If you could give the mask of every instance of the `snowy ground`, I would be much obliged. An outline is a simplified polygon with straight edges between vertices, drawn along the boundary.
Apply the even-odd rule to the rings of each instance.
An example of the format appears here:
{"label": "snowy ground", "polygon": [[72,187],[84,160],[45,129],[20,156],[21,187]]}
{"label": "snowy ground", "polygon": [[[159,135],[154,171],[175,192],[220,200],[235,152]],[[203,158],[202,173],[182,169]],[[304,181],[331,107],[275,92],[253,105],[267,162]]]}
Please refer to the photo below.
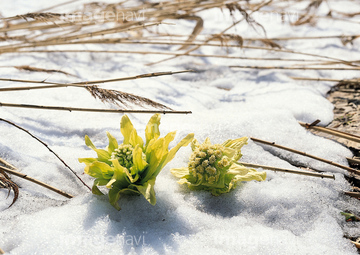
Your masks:
{"label": "snowy ground", "polygon": [[[156,185],[157,205],[152,207],[143,197],[128,197],[120,201],[122,209],[119,213],[108,203],[107,198],[91,195],[47,149],[21,131],[4,123],[0,123],[0,156],[19,168],[24,173],[77,196],[70,200],[14,176],[13,180],[21,186],[19,199],[11,208],[7,209],[11,201],[5,190],[0,191],[0,247],[9,254],[281,254],[358,254],[343,234],[360,235],[357,223],[346,223],[340,212],[346,209],[357,210],[360,203],[341,194],[350,187],[343,177],[343,170],[300,156],[263,147],[250,141],[243,149],[243,162],[297,169],[274,154],[280,155],[293,161],[303,162],[310,167],[335,173],[336,180],[317,178],[270,172],[266,181],[244,183],[233,192],[216,198],[205,192],[192,192],[178,185],[169,168],[186,166],[191,148],[181,149],[174,160],[158,176]],[[192,115],[163,115],[160,130],[163,135],[173,130],[178,130],[176,141],[181,140],[187,133],[194,132],[197,139],[202,141],[208,136],[215,143],[244,136],[252,136],[301,150],[346,165],[345,157],[351,157],[351,152],[338,143],[313,135],[299,125],[298,121],[312,122],[319,118],[324,126],[333,120],[332,105],[324,98],[332,83],[294,81],[287,76],[323,77],[339,79],[356,77],[357,71],[291,71],[232,69],[228,65],[268,65],[262,62],[209,58],[179,58],[153,66],[144,66],[149,62],[159,60],[164,56],[75,53],[39,53],[35,54],[0,54],[0,66],[25,65],[62,70],[79,76],[74,78],[59,74],[29,73],[10,68],[0,68],[0,78],[44,80],[62,82],[107,79],[160,71],[174,71],[192,68],[203,72],[183,74],[109,84],[103,87],[120,90],[147,97],[178,110],[192,110]],[[119,125],[121,115],[116,114],[43,111],[30,109],[0,108],[1,118],[10,120],[27,129],[44,141],[66,161],[91,186],[92,178],[81,174],[84,166],[76,158],[95,156],[85,145],[83,136],[89,135],[97,147],[105,147],[107,143],[106,130],[121,140]],[[110,107],[92,98],[87,91],[77,88],[0,93],[0,102],[63,106],[101,108]],[[269,37],[294,35],[298,36],[352,34],[359,31],[360,24],[321,19],[316,27],[306,26],[292,27],[268,16],[260,16],[258,21],[264,26]],[[360,58],[359,40],[345,47],[338,38],[319,41],[289,41],[285,46],[290,49],[346,59]],[[1,14],[6,17],[38,10],[50,5],[47,1],[3,0],[0,4]],[[220,11],[213,10],[201,13],[205,21],[204,34],[217,33],[230,24],[232,20]],[[130,118],[142,137],[150,114],[130,114]],[[172,21],[178,24],[174,27],[161,27],[166,31],[189,34],[194,22]],[[268,52],[231,49],[228,54],[263,57],[272,56]],[[260,35],[244,24],[231,32],[249,37]],[[342,3],[330,1],[331,5],[346,11],[354,10],[355,2]],[[209,54],[224,54],[226,49],[202,48],[196,53]],[[84,46],[90,49],[119,49],[114,46]],[[1,87],[19,85],[2,81]],[[150,50],[175,49],[168,46],[158,49],[148,46]],[[64,7],[53,11],[64,12],[68,10]],[[66,8],[70,8],[84,2],[80,1]],[[62,1],[50,1],[52,5]]]}

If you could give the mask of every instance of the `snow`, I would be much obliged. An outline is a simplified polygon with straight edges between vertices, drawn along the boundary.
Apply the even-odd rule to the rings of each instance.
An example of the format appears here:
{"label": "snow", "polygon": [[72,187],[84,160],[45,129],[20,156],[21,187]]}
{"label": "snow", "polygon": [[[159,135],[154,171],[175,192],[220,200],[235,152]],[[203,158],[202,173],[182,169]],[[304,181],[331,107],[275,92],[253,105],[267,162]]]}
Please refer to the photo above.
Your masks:
{"label": "snow", "polygon": [[[250,141],[242,150],[244,162],[297,169],[281,158],[302,163],[309,167],[334,173],[337,180],[324,179],[267,171],[267,181],[244,183],[231,193],[216,198],[205,192],[193,192],[179,185],[169,171],[173,167],[186,166],[190,151],[189,147],[180,150],[174,160],[163,169],[156,181],[157,204],[153,207],[142,197],[127,197],[120,200],[122,211],[117,211],[108,203],[107,198],[93,195],[43,146],[20,130],[1,122],[0,156],[19,168],[21,172],[59,188],[76,196],[70,200],[27,181],[14,177],[14,181],[21,187],[19,200],[10,209],[11,197],[6,200],[7,190],[0,190],[0,247],[9,254],[357,254],[356,250],[343,234],[360,235],[357,223],[346,224],[339,212],[358,208],[359,202],[344,196],[341,191],[350,189],[343,170],[308,158],[260,145]],[[351,152],[340,144],[314,135],[300,126],[297,121],[312,122],[318,118],[324,126],[333,120],[332,104],[324,98],[333,83],[294,81],[288,76],[321,77],[339,79],[355,77],[358,73],[353,71],[299,71],[236,69],[228,65],[270,65],[277,62],[183,57],[153,66],[145,66],[146,63],[161,60],[164,56],[91,53],[0,54],[0,66],[27,65],[65,71],[80,77],[75,78],[59,74],[52,74],[21,72],[11,68],[0,68],[1,78],[44,80],[59,82],[70,82],[116,78],[152,72],[194,69],[200,72],[105,84],[105,88],[115,89],[147,97],[177,110],[192,110],[190,115],[163,115],[160,127],[161,135],[177,129],[176,143],[192,131],[201,143],[207,136],[215,143],[244,136],[250,136],[274,142],[347,165],[345,157],[351,157]],[[120,141],[120,114],[51,111],[1,107],[1,118],[10,120],[27,129],[45,142],[71,166],[91,186],[92,178],[82,174],[84,166],[76,158],[95,156],[85,145],[83,136],[88,135],[98,148],[107,146],[106,130],[110,132]],[[0,93],[0,102],[62,106],[100,108],[111,107],[93,99],[87,91],[77,88],[55,89]],[[317,27],[306,26],[292,27],[266,15],[259,18],[269,37],[352,34],[359,29],[360,24],[338,21],[320,20]],[[359,39],[351,46],[343,47],[339,39],[328,39],[320,41],[290,41],[285,44],[288,49],[346,59],[359,59]],[[0,3],[1,14],[5,17],[35,11],[49,6],[48,1],[4,1]],[[203,34],[218,33],[232,23],[232,19],[226,18],[221,11],[209,10],[200,13],[205,22]],[[229,56],[272,57],[270,52],[241,49],[229,49]],[[144,128],[151,114],[130,114],[129,116],[140,135],[144,136]],[[172,20],[177,33],[188,34],[194,26],[193,22]],[[260,35],[247,26],[242,25],[228,32],[250,37]],[[226,50],[213,47],[204,47],[195,52],[201,54],[224,54]],[[103,50],[119,50],[116,45],[88,45],[84,48]],[[81,1],[53,10],[64,13],[85,2]],[[330,1],[330,5],[350,11],[353,6]],[[22,86],[11,82],[1,82],[1,87]],[[175,28],[164,25],[158,28],[169,32]],[[133,46],[123,46],[122,50],[134,50]],[[153,46],[146,46],[150,50],[162,50]],[[280,52],[277,56],[294,57]],[[164,49],[177,49],[165,45]],[[310,58],[299,55],[295,58]],[[50,5],[62,2],[57,0]]]}

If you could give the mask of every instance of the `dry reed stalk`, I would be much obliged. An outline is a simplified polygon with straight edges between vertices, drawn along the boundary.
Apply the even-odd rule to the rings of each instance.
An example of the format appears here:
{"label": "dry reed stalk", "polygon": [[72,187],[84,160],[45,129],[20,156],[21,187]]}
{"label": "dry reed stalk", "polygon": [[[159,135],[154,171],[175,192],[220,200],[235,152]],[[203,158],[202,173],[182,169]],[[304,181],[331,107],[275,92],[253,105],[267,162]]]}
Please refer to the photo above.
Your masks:
{"label": "dry reed stalk", "polygon": [[162,72],[150,73],[132,76],[118,78],[101,80],[72,83],[59,83],[42,81],[28,80],[14,79],[0,78],[0,81],[5,81],[25,83],[26,83],[49,84],[50,86],[46,85],[42,86],[17,87],[7,88],[0,88],[0,92],[3,91],[16,91],[20,90],[43,89],[48,88],[71,87],[84,87],[89,85],[90,84],[98,84],[112,82],[132,80],[138,79],[155,77],[162,76],[178,74],[182,73],[195,72],[192,70],[184,70],[182,71],[172,71]]}
{"label": "dry reed stalk", "polygon": [[[116,109],[109,109],[87,108],[66,107],[56,106],[50,106],[36,105],[20,104],[4,103],[0,102],[0,107],[5,107],[26,108],[38,109],[49,110],[54,110],[67,111],[71,112],[74,111],[89,112],[93,112],[114,113],[150,113],[171,114],[190,114],[193,112],[189,111],[180,111],[158,110],[138,110]],[[1,117],[0,120],[2,120]]]}
{"label": "dry reed stalk", "polygon": [[67,193],[56,188],[38,180],[28,176],[27,175],[16,171],[5,167],[0,166],[0,170],[4,171],[10,174],[14,175],[32,182],[44,187],[57,193],[65,197],[69,198],[73,198],[73,196]]}
{"label": "dry reed stalk", "polygon": [[0,247],[0,254],[5,254],[5,253]]}
{"label": "dry reed stalk", "polygon": [[321,81],[338,82],[347,82],[351,83],[349,82],[359,83],[360,81],[360,79],[353,79],[345,80],[347,79],[343,80],[338,79],[322,78],[314,78],[304,77],[300,77],[288,76],[292,79],[297,80],[314,81]]}
{"label": "dry reed stalk", "polygon": [[243,165],[247,167],[256,168],[262,168],[266,170],[270,170],[273,171],[290,173],[295,174],[311,176],[316,177],[326,178],[335,179],[335,177],[336,176],[327,174],[319,173],[312,173],[314,172],[296,170],[280,168],[276,167],[267,166],[263,165],[253,164],[242,162],[235,162],[242,165]]}
{"label": "dry reed stalk", "polygon": [[[21,51],[21,53],[107,53],[112,54],[116,53],[125,54],[133,54],[152,55],[150,54],[159,55],[178,55],[177,53],[167,52],[144,51],[130,51],[108,50],[33,50],[31,51]],[[247,57],[243,57],[224,55],[199,54],[192,53],[190,54],[184,55],[181,57],[202,57],[215,58],[238,59],[248,60],[271,61],[278,61],[299,62],[318,62],[318,60],[300,59],[295,59],[273,58],[265,58]],[[334,64],[338,64],[338,62],[333,62]],[[19,51],[15,53],[20,53]]]}
{"label": "dry reed stalk", "polygon": [[[116,53],[123,54],[132,54],[153,55],[151,54],[158,55],[178,55],[177,53],[167,52],[144,51],[131,51],[109,50],[33,50],[31,51],[21,51],[21,53],[105,53],[112,54]],[[248,60],[271,61],[277,61],[300,62],[308,62],[312,64],[312,62],[318,62],[318,60],[300,59],[295,59],[273,58],[267,58],[247,57],[243,57],[224,55],[199,54],[192,53],[181,56],[182,57],[202,57],[215,58],[238,59]],[[338,62],[332,62],[332,64],[338,64]],[[19,51],[15,53],[20,53]]]}
{"label": "dry reed stalk", "polygon": [[[67,165],[65,161],[54,152],[47,144],[37,137],[35,136],[27,130],[20,126],[12,122],[2,118],[0,118],[0,122],[1,121],[5,122],[23,131],[39,142],[47,148],[51,153],[55,155],[55,157],[59,159],[65,167],[69,169],[77,178],[82,184],[90,190],[92,189],[76,174],[76,173],[71,167]],[[0,104],[1,106],[1,102]]]}
{"label": "dry reed stalk", "polygon": [[[271,0],[265,3],[262,3],[254,10],[249,14],[245,12],[246,13],[242,13],[244,17],[241,19],[233,23],[233,24],[222,31],[221,30],[220,35],[224,34],[229,30],[234,27],[238,24],[244,20],[247,20],[247,16],[248,17],[253,13],[259,10],[273,1]],[[177,58],[179,56],[188,54],[191,52],[196,50],[205,45],[213,39],[213,37],[208,38],[203,44],[200,45],[190,49],[185,52],[186,53],[181,54],[162,60],[148,64],[148,65],[152,65]],[[233,7],[228,7],[229,9]]]}
{"label": "dry reed stalk", "polygon": [[[136,22],[137,26],[131,27],[131,23],[123,26],[119,26],[115,28],[108,29],[77,35],[62,38],[58,36],[44,40],[40,41],[30,42],[26,44],[20,44],[0,47],[0,53],[7,52],[15,52],[23,48],[33,47],[48,46],[55,45],[72,44],[76,43],[72,40],[77,40],[89,37],[102,36],[106,34],[110,34],[137,30],[143,28],[160,25],[161,24],[170,24],[168,23],[164,23],[158,22],[145,25],[140,22]],[[83,44],[83,42],[80,43]]]}
{"label": "dry reed stalk", "polygon": [[99,99],[104,103],[106,102],[117,105],[118,106],[122,106],[119,104],[123,104],[124,106],[128,106],[127,102],[130,102],[135,104],[141,106],[144,104],[151,106],[158,109],[165,109],[173,111],[172,110],[172,109],[162,104],[156,102],[147,98],[128,93],[116,90],[104,89],[100,88],[96,85],[91,85],[93,86],[85,86],[86,89],[90,92],[93,97]]}
{"label": "dry reed stalk", "polygon": [[[25,50],[17,51],[20,49],[32,47],[45,46],[55,45],[80,44],[99,44],[97,43],[108,44],[122,43],[131,44],[167,44],[171,45],[176,44],[182,44],[180,43],[162,42],[158,42],[134,41],[130,41],[122,39],[104,39],[100,40],[90,40],[71,42],[51,42],[40,44],[31,44],[25,45],[23,44],[17,47],[12,47],[6,46],[0,47],[0,54],[7,53],[17,53],[28,52],[28,53],[35,52],[42,52],[37,50],[29,51],[23,51]],[[266,47],[248,46],[243,45],[242,48],[246,49],[257,50],[262,50],[280,52],[308,56],[315,57],[335,61],[334,64],[343,64],[351,66],[358,66],[353,63],[358,61],[349,61],[341,59],[316,54],[301,52],[290,50],[274,48],[270,49]],[[201,43],[185,43],[183,44],[196,46],[184,53],[171,53],[168,55],[173,55],[173,57],[167,59],[161,60],[161,62],[175,58],[181,56],[185,56],[191,54],[189,53],[203,46],[210,46],[221,47],[221,44]],[[239,45],[227,45],[227,47],[234,47],[239,48]],[[161,63],[159,62],[147,64],[150,65]],[[140,54],[146,54],[141,52],[137,52]],[[129,50],[127,53],[131,53]]]}
{"label": "dry reed stalk", "polygon": [[[360,35],[359,34],[355,34],[353,35],[336,35],[318,36],[301,36],[295,37],[297,36],[289,37],[272,37],[268,38],[268,39],[276,41],[280,41],[297,40],[313,40],[326,39],[339,38],[337,39],[348,38],[352,38],[356,39],[360,37]],[[244,41],[248,40],[251,41],[255,41],[260,39],[258,38],[244,38],[243,37]]]}
{"label": "dry reed stalk", "polygon": [[346,159],[347,159],[349,163],[358,164],[360,164],[360,160],[358,159],[350,158],[346,157]]}
{"label": "dry reed stalk", "polygon": [[360,193],[359,192],[355,192],[343,191],[345,195],[346,195],[356,198],[360,198]]}
{"label": "dry reed stalk", "polygon": [[359,143],[360,143],[360,136],[355,135],[348,133],[332,129],[324,127],[320,127],[315,125],[308,124],[310,123],[299,122],[300,125],[308,129],[310,129],[321,132],[326,133],[343,138]]}
{"label": "dry reed stalk", "polygon": [[1,163],[8,167],[8,168],[15,169],[17,168],[6,161],[4,159],[0,158],[0,163]]}
{"label": "dry reed stalk", "polygon": [[[60,70],[52,69],[47,69],[34,67],[27,65],[22,65],[20,66],[13,66],[13,68],[15,68],[19,70],[21,70],[33,72],[38,72],[55,73],[59,73],[64,74],[70,76],[77,77],[74,75]],[[0,67],[2,67],[1,65]]]}
{"label": "dry reed stalk", "polygon": [[360,249],[360,243],[358,242],[350,241],[351,243],[355,245],[356,248]]}
{"label": "dry reed stalk", "polygon": [[279,66],[228,66],[231,68],[251,69],[271,69],[290,70],[338,70],[342,71],[349,70],[353,71],[354,70],[360,70],[360,67],[356,68],[348,68],[330,67],[303,67],[295,66],[297,67]]}
{"label": "dry reed stalk", "polygon": [[271,146],[282,149],[288,151],[304,156],[323,162],[329,164],[346,170],[352,173],[360,174],[360,170],[356,170],[347,166],[342,165],[331,161],[326,159],[321,158],[310,154],[308,154],[305,152],[300,151],[287,147],[275,144],[275,142],[270,142],[263,140],[251,137],[249,138],[255,142],[256,142]]}

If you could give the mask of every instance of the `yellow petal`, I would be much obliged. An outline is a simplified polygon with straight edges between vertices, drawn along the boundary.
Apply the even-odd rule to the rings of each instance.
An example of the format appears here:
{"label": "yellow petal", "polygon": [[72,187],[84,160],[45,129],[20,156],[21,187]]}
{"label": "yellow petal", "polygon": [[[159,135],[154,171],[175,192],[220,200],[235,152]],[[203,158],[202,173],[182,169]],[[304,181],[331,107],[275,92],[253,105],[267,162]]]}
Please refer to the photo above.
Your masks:
{"label": "yellow petal", "polygon": [[167,148],[165,148],[164,144],[165,140],[164,138],[160,138],[151,143],[151,144],[147,149],[146,153],[148,165],[142,176],[143,178],[143,182],[145,182],[151,178],[158,168],[159,164],[161,163],[162,157],[166,152],[167,154]]}
{"label": "yellow petal", "polygon": [[138,145],[136,145],[135,149],[133,151],[133,163],[136,170],[138,172],[142,171],[148,164],[143,158],[143,153],[141,147]]}
{"label": "yellow petal", "polygon": [[190,133],[178,143],[175,147],[171,149],[165,161],[162,165],[162,167],[163,167],[175,157],[175,155],[180,148],[183,147],[187,146],[192,140],[194,138],[194,134],[192,133]]}
{"label": "yellow petal", "polygon": [[248,168],[242,165],[236,164],[232,164],[227,173],[229,174],[238,175],[245,175],[249,172],[250,168]]}
{"label": "yellow petal", "polygon": [[193,152],[198,146],[200,146],[199,141],[198,143],[197,139],[193,139],[191,143],[191,148]]}
{"label": "yellow petal", "polygon": [[203,144],[206,144],[211,145],[211,142],[209,137],[207,137],[204,142]]}
{"label": "yellow petal", "polygon": [[150,119],[146,127],[145,131],[146,141],[146,145],[148,145],[149,141],[155,138],[156,140],[160,135],[159,127],[161,118],[160,114],[154,114]]}
{"label": "yellow petal", "polygon": [[129,143],[134,147],[136,147],[138,144],[142,149],[143,147],[143,140],[140,136],[139,137],[135,128],[134,127],[130,135]]}
{"label": "yellow petal", "polygon": [[97,161],[96,161],[91,164],[86,166],[84,170],[85,173],[91,176],[96,178],[111,179],[112,176],[114,172],[112,168],[107,164],[103,162]]}
{"label": "yellow petal", "polygon": [[235,180],[238,181],[249,181],[254,180],[261,181],[265,181],[266,177],[266,172],[258,172],[254,169],[249,169],[248,173],[244,175],[239,175],[235,176]]}
{"label": "yellow petal", "polygon": [[183,167],[181,168],[174,168],[170,169],[170,171],[174,176],[178,178],[182,178],[187,175],[189,175],[189,169],[187,167]]}
{"label": "yellow petal", "polygon": [[156,203],[156,199],[154,187],[155,183],[155,178],[152,178],[150,179],[142,185],[135,185],[133,184],[130,186],[134,187],[138,188],[137,189],[145,198],[150,204],[155,205]]}
{"label": "yellow petal", "polygon": [[223,146],[238,150],[242,149],[240,148],[247,144],[248,138],[249,137],[240,137],[242,138],[234,139],[235,140],[230,139],[223,143]]}
{"label": "yellow petal", "polygon": [[130,120],[127,115],[124,115],[121,120],[120,127],[121,133],[123,134],[124,138],[123,144],[129,144],[130,138],[130,136],[134,128]]}
{"label": "yellow petal", "polygon": [[111,154],[114,150],[118,148],[118,144],[116,139],[108,132],[106,132],[109,140],[108,151]]}
{"label": "yellow petal", "polygon": [[107,163],[109,163],[109,159],[111,156],[111,155],[108,151],[101,149],[97,149],[88,136],[86,134],[85,139],[85,144],[92,149],[97,153],[98,158],[97,160]]}

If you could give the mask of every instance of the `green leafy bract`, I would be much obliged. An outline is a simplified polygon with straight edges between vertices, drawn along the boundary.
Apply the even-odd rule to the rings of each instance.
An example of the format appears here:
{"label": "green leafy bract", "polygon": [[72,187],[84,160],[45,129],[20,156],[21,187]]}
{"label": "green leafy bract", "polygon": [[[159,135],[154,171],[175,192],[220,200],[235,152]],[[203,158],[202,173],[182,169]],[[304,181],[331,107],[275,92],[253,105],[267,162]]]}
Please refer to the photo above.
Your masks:
{"label": "green leafy bract", "polygon": [[195,138],[192,142],[191,147],[193,151],[189,160],[188,167],[177,168],[171,169],[171,173],[176,177],[181,179],[177,182],[183,184],[187,184],[190,189],[195,190],[209,190],[213,195],[217,196],[223,193],[227,193],[236,187],[237,182],[254,180],[263,181],[266,179],[266,172],[258,172],[254,169],[248,168],[236,162],[241,158],[241,147],[247,143],[248,137],[243,137],[234,140],[230,139],[221,144],[216,144],[212,145],[209,138],[206,138],[203,144],[200,144]]}
{"label": "green leafy bract", "polygon": [[161,138],[159,129],[161,114],[156,114],[152,116],[147,125],[145,131],[146,145],[139,135],[126,114],[121,118],[120,129],[124,137],[122,144],[118,144],[117,140],[108,132],[107,133],[109,144],[106,149],[97,149],[88,136],[85,136],[85,142],[87,146],[94,150],[97,154],[97,158],[79,158],[79,162],[86,164],[84,171],[87,174],[95,178],[92,190],[93,194],[102,195],[103,193],[99,190],[98,186],[106,186],[109,190],[108,194],[110,203],[117,209],[121,209],[118,202],[122,195],[134,194],[143,195],[150,204],[155,205],[156,201],[154,186],[157,176],[167,163],[173,159],[176,153],[181,147],[186,146],[192,141],[194,134],[189,134],[170,150],[168,149],[170,142],[174,140],[176,131],[168,133],[165,137]]}

